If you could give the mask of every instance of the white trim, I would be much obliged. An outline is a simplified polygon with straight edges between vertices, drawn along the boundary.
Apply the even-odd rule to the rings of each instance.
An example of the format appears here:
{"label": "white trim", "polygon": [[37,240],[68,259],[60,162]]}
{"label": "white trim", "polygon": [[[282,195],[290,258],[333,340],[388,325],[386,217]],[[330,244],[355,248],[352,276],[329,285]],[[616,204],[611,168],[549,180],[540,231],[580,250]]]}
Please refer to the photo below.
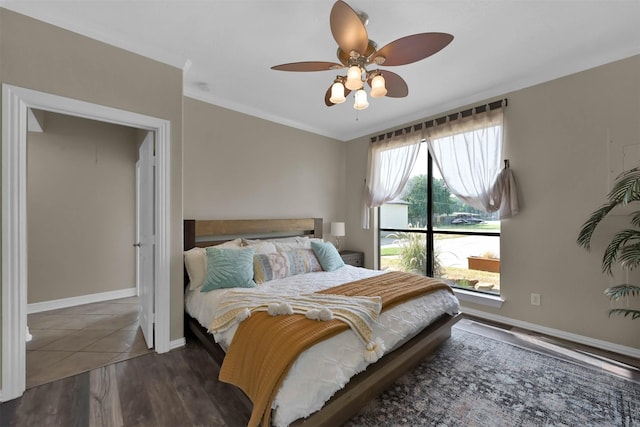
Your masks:
{"label": "white trim", "polygon": [[542,326],[531,323],[518,320],[465,307],[462,312],[470,315],[536,332],[585,345],[619,354],[636,358],[640,358],[640,349],[621,345],[576,334]]}
{"label": "white trim", "polygon": [[2,379],[3,398],[11,399],[20,396],[26,388],[26,333],[26,259],[27,255],[26,242],[26,221],[21,219],[26,218],[26,150],[27,106],[20,96],[3,84],[2,107],[2,287]]}
{"label": "white trim", "polygon": [[491,295],[483,293],[471,291],[464,290],[457,288],[453,288],[454,293],[459,300],[463,302],[467,302],[491,307],[496,308],[501,308],[505,300],[498,295]]}
{"label": "white trim", "polygon": [[169,336],[170,324],[169,274],[170,270],[170,121],[162,119],[9,85],[3,83],[2,90],[2,274],[2,381],[3,398],[9,400],[19,397],[25,391],[26,357],[25,335],[27,311],[26,294],[27,282],[26,199],[26,182],[27,108],[33,108],[152,131],[156,132],[156,154],[158,158],[155,175],[156,183],[156,214],[155,276],[156,280],[155,299],[156,324],[155,329],[155,349],[159,354],[170,350]]}
{"label": "white trim", "polygon": [[29,108],[27,111],[28,115],[28,131],[31,132],[43,133],[44,131],[42,122],[41,111],[37,114],[33,109]]}
{"label": "white trim", "polygon": [[155,316],[154,339],[154,344],[157,354],[170,351],[170,254],[170,231],[170,210],[171,206],[170,195],[170,121],[163,121],[162,125],[155,129],[156,136],[155,173],[155,213],[154,248],[155,252],[154,257],[155,297],[154,312]]}
{"label": "white trim", "polygon": [[186,345],[186,340],[184,337],[176,340],[172,340],[170,343],[170,350],[172,350],[183,347]]}
{"label": "white trim", "polygon": [[124,298],[132,297],[137,295],[137,290],[135,286],[131,288],[79,296],[28,304],[27,307],[27,314],[30,314],[59,309],[81,305],[107,301]]}
{"label": "white trim", "polygon": [[191,60],[187,58],[184,62],[183,67],[182,65],[183,76],[187,76],[186,75],[190,69],[193,64]]}

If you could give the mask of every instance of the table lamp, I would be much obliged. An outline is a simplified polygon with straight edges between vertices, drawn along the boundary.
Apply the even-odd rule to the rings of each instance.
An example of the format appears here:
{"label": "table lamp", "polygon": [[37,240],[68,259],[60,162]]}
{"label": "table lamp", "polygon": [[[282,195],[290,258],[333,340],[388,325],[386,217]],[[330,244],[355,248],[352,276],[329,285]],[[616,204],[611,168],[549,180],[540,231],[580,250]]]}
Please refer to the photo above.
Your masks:
{"label": "table lamp", "polygon": [[340,237],[346,236],[345,235],[345,223],[343,222],[332,222],[331,225],[331,229],[330,234],[334,236],[336,239],[336,246],[338,251],[340,251]]}

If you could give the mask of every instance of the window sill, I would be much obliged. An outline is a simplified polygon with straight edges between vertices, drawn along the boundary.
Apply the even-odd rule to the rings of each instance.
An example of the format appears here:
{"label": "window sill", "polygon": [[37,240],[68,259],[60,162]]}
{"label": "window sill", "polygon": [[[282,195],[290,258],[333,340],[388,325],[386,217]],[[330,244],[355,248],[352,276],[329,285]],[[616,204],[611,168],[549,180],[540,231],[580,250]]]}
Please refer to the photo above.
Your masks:
{"label": "window sill", "polygon": [[496,308],[501,308],[505,300],[497,295],[489,295],[471,291],[467,291],[459,289],[453,288],[454,292],[457,298],[462,302],[467,302],[491,307]]}

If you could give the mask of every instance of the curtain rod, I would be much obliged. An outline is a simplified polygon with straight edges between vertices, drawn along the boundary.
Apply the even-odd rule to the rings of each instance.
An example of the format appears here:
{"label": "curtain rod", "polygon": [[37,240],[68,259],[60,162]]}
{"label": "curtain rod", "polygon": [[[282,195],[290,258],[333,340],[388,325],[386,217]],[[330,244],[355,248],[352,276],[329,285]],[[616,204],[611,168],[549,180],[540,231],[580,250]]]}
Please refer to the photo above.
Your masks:
{"label": "curtain rod", "polygon": [[400,136],[403,132],[407,133],[425,128],[433,127],[435,122],[441,124],[445,123],[447,119],[451,121],[457,120],[459,116],[462,117],[466,117],[472,114],[474,109],[477,113],[481,113],[487,111],[487,106],[489,107],[489,111],[508,105],[508,100],[506,98],[495,101],[474,107],[458,112],[453,113],[423,122],[418,123],[401,128],[372,137],[371,138],[371,142],[381,141],[386,138],[389,139],[394,136]]}

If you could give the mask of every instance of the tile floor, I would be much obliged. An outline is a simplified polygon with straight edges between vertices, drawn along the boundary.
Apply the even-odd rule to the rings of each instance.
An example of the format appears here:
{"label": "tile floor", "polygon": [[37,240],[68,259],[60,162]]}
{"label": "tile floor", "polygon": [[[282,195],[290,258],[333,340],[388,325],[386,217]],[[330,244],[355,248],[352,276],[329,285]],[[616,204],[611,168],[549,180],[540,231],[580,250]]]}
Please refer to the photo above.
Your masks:
{"label": "tile floor", "polygon": [[138,297],[132,297],[105,302],[95,303],[27,315],[28,325],[33,339],[26,344],[27,350],[26,359],[27,371],[26,386],[29,388],[144,354],[151,352],[147,347],[138,324]]}

